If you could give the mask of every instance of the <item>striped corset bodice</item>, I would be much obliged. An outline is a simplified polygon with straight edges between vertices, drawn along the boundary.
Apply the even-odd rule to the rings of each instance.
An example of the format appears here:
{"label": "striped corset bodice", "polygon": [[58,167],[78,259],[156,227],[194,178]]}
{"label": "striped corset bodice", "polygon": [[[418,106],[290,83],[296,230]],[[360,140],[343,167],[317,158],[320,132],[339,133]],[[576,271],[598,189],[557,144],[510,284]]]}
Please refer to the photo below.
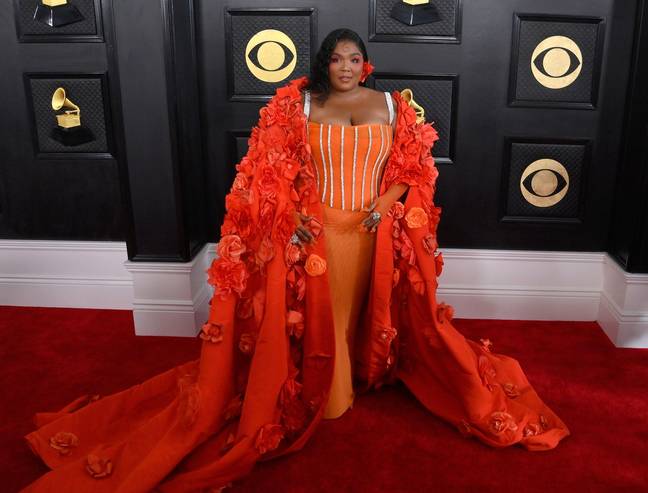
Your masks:
{"label": "striped corset bodice", "polygon": [[[317,123],[308,121],[308,135],[318,187],[320,201],[334,208],[346,210],[357,211],[370,205],[378,195],[381,177],[390,152],[393,138],[392,124],[374,124],[346,125]],[[390,121],[393,120],[393,110],[391,98],[386,91],[387,103],[390,110]]]}

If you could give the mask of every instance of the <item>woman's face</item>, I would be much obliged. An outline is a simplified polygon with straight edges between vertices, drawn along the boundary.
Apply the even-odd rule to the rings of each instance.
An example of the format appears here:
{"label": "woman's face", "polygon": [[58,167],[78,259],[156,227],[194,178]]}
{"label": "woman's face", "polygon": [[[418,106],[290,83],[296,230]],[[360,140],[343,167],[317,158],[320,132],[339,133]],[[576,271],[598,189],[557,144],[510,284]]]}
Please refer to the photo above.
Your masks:
{"label": "woman's face", "polygon": [[331,87],[338,91],[347,91],[356,88],[360,82],[360,78],[362,74],[362,69],[364,60],[361,50],[354,42],[346,40],[342,40],[338,42],[331,55],[329,65],[329,80]]}

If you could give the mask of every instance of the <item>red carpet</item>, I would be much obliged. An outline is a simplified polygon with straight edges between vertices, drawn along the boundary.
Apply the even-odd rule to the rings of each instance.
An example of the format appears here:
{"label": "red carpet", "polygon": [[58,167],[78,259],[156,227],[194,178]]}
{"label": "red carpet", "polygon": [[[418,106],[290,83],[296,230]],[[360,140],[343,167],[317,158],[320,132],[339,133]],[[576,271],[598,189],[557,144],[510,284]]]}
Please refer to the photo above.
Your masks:
{"label": "red carpet", "polygon": [[[517,447],[496,450],[463,437],[452,427],[424,410],[403,386],[399,385],[359,396],[353,409],[337,420],[323,421],[312,440],[299,453],[258,465],[250,476],[236,484],[233,492],[439,492],[631,492],[648,491],[648,350],[616,349],[596,323],[458,320],[456,325],[469,339],[490,338],[495,351],[517,358],[540,396],[566,422],[572,433],[554,451],[529,452]],[[135,337],[130,311],[0,307],[0,387],[2,391],[0,464],[4,492],[15,492],[47,471],[21,438],[34,428],[30,420],[36,411],[56,410],[83,393],[109,395],[183,362],[198,357],[200,339]]]}

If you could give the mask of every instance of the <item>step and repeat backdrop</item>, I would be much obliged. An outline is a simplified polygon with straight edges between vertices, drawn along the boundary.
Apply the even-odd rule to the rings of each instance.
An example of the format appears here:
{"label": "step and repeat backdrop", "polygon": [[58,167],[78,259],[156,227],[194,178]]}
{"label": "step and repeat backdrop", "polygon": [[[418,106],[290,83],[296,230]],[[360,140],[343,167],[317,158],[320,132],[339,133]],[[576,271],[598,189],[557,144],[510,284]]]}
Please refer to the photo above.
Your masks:
{"label": "step and repeat backdrop", "polygon": [[1,19],[0,51],[5,69],[0,85],[6,104],[1,127],[0,235],[6,238],[127,239],[130,257],[189,258],[204,241],[217,241],[227,193],[260,110],[279,87],[307,73],[321,41],[333,28],[348,27],[362,35],[375,68],[367,84],[379,91],[409,90],[439,134],[433,153],[440,172],[436,202],[443,209],[438,241],[444,247],[600,251],[607,248],[615,197],[634,25],[633,2],[576,0],[569,2],[540,1],[456,0],[268,1],[252,3],[240,0],[143,0],[134,4],[103,0],[12,0],[12,14]]}
{"label": "step and repeat backdrop", "polygon": [[[602,130],[604,118],[621,123],[621,108],[611,105],[624,99],[611,88],[604,108],[600,103],[605,97],[604,56],[609,12],[614,2],[569,2],[569,14],[557,12],[555,2],[464,2],[457,0],[372,0],[360,2],[313,2],[307,7],[291,8],[275,1],[253,8],[242,2],[200,2],[203,95],[210,134],[207,140],[210,181],[219,192],[213,204],[211,221],[214,235],[223,211],[217,208],[233,177],[234,167],[247,150],[247,138],[258,117],[258,109],[271,97],[277,87],[306,74],[321,41],[333,28],[350,27],[364,38],[375,70],[367,85],[381,91],[411,89],[426,118],[440,133],[433,152],[439,172],[437,202],[444,210],[438,236],[442,245],[454,247],[580,250],[605,250],[613,198],[619,127]],[[207,29],[220,23],[224,30]]]}

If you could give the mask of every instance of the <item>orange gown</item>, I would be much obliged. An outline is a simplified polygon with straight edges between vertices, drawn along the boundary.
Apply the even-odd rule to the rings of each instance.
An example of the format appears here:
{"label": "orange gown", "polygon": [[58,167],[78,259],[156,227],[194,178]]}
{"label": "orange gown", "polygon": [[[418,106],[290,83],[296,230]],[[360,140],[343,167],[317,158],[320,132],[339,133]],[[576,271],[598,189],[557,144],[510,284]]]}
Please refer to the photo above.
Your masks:
{"label": "orange gown", "polygon": [[[332,384],[328,402],[323,417],[328,419],[340,417],[352,405],[355,394],[353,386],[353,349],[356,330],[368,289],[376,235],[360,231],[361,221],[367,217],[367,212],[363,212],[377,197],[383,170],[390,152],[393,135],[392,123],[394,116],[394,110],[389,92],[384,92],[390,124],[372,124],[350,125],[326,124],[309,121],[307,134],[312,154],[317,183],[318,197],[322,203],[323,223],[335,333],[335,346],[336,354]],[[304,108],[305,117],[310,117],[310,92],[306,90]]]}
{"label": "orange gown", "polygon": [[[571,433],[561,419],[539,398],[516,360],[493,350],[497,347],[487,340],[471,341],[462,336],[452,325],[453,307],[436,301],[437,277],[442,273],[442,255],[437,252],[436,231],[441,211],[433,202],[437,172],[430,150],[438,136],[430,124],[417,122],[416,113],[398,91],[394,91],[396,127],[389,154],[377,179],[379,195],[395,183],[407,183],[410,189],[381,222],[371,244],[357,246],[356,252],[372,251],[366,301],[356,325],[352,319],[365,274],[356,264],[353,294],[338,297],[334,286],[341,286],[347,260],[337,247],[346,224],[340,213],[354,221],[358,211],[346,210],[349,196],[345,191],[345,208],[335,207],[341,199],[333,186],[333,207],[323,204],[311,138],[314,127],[305,116],[301,93],[309,79],[302,77],[282,86],[264,108],[249,140],[249,151],[237,166],[237,174],[226,200],[227,213],[222,225],[217,257],[208,270],[208,280],[215,288],[207,321],[201,329],[201,356],[116,394],[98,398],[83,396],[59,411],[35,415],[36,430],[25,437],[33,452],[52,469],[26,488],[24,492],[129,493],[153,491],[167,493],[215,491],[250,472],[255,463],[299,451],[313,434],[322,418],[342,412],[349,401],[349,371],[340,366],[338,333],[354,331],[354,345],[346,345],[359,392],[400,379],[429,411],[457,428],[460,433],[496,448],[518,444],[531,451],[550,450]],[[316,237],[315,244],[298,246],[291,243],[296,209],[314,217],[309,224]],[[352,304],[342,323],[340,298]],[[341,399],[334,396],[339,386]]]}

